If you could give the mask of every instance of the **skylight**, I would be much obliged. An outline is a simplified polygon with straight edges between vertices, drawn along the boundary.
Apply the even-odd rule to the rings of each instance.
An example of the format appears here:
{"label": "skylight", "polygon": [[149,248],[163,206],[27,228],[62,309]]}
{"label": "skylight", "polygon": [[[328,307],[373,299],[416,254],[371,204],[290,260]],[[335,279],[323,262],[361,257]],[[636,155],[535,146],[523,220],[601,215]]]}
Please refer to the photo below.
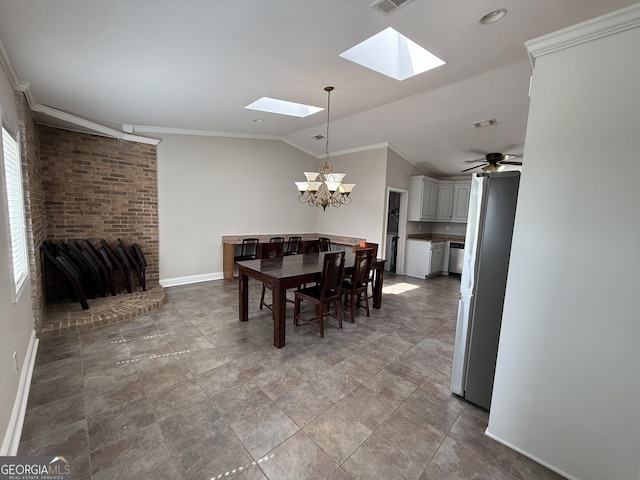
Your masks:
{"label": "skylight", "polygon": [[392,28],[389,27],[339,55],[354,62],[400,81],[445,64],[445,62]]}
{"label": "skylight", "polygon": [[262,97],[244,108],[254,110],[298,117],[305,117],[323,110],[323,108],[306,105],[267,97]]}

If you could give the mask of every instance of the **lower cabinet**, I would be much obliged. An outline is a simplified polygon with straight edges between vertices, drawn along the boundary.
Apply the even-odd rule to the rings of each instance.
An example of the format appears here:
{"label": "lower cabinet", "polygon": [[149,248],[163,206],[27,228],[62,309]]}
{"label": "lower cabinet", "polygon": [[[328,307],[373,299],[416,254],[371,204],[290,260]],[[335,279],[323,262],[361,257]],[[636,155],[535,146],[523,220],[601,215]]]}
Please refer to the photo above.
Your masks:
{"label": "lower cabinet", "polygon": [[423,240],[407,239],[406,246],[405,275],[423,279],[428,275],[429,269],[429,262],[430,244],[431,242]]}
{"label": "lower cabinet", "polygon": [[444,242],[431,242],[429,269],[428,275],[431,276],[436,275],[442,273],[444,265]]}
{"label": "lower cabinet", "polygon": [[444,265],[444,241],[438,241],[434,242],[426,240],[422,240],[408,239],[406,245],[405,275],[417,278],[424,278],[442,273]]}

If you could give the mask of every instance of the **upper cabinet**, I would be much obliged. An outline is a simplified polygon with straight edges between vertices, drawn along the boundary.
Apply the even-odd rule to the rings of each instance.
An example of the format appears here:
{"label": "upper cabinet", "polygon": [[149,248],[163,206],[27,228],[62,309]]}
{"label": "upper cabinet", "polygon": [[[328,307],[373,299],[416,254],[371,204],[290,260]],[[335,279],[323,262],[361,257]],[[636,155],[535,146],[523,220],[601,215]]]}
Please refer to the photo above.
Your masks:
{"label": "upper cabinet", "polygon": [[471,182],[465,181],[458,181],[454,183],[453,194],[452,213],[451,222],[459,222],[466,223],[468,215],[470,194],[471,186]]}
{"label": "upper cabinet", "polygon": [[408,211],[408,220],[413,221],[433,221],[436,219],[438,196],[438,181],[429,177],[423,176],[412,176],[410,182],[409,202]]}
{"label": "upper cabinet", "polygon": [[424,176],[411,176],[408,216],[408,221],[429,221],[466,223],[468,214],[471,181],[440,181]]}
{"label": "upper cabinet", "polygon": [[438,200],[436,220],[450,222],[452,217],[454,193],[454,182],[450,181],[440,181],[438,188]]}

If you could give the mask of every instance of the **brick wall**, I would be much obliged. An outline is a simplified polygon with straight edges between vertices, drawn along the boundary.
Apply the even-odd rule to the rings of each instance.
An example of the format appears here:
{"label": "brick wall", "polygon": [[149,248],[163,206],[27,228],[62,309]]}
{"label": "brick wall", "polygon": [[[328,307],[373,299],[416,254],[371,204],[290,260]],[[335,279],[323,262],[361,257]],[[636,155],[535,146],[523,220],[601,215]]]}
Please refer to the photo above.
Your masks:
{"label": "brick wall", "polygon": [[[119,237],[128,244],[139,243],[148,263],[146,275],[148,289],[159,283],[158,221],[157,204],[157,169],[156,146],[70,131],[44,126],[38,126],[40,165],[43,195],[46,239],[57,240],[88,239],[94,243],[103,238],[115,246]],[[133,280],[135,287],[138,280]]]}
{"label": "brick wall", "polygon": [[25,199],[25,214],[31,287],[32,308],[35,327],[39,329],[43,321],[45,302],[45,296],[43,290],[43,265],[39,248],[45,236],[44,223],[44,205],[40,170],[38,146],[38,130],[30,109],[22,92],[16,92],[16,104],[18,108],[20,142],[23,179],[23,187]]}

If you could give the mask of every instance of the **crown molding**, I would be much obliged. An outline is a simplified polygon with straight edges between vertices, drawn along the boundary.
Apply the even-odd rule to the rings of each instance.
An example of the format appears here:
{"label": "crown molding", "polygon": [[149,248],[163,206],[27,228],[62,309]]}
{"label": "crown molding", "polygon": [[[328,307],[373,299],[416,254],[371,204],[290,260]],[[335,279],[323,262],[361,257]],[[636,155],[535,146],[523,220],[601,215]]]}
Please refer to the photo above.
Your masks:
{"label": "crown molding", "polygon": [[525,42],[525,46],[529,54],[533,66],[536,58],[559,51],[640,26],[640,3],[595,18]]}

